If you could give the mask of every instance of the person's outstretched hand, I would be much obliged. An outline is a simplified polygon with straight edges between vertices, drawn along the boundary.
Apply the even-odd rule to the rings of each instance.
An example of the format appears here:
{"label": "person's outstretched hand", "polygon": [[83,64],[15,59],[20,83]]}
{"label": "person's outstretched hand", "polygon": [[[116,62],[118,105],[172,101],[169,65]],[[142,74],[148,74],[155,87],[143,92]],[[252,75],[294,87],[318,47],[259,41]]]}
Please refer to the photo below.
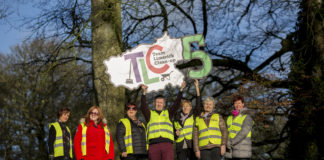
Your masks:
{"label": "person's outstretched hand", "polygon": [[181,93],[186,86],[186,82],[184,80],[181,85],[180,89]]}
{"label": "person's outstretched hand", "polygon": [[145,95],[147,90],[148,86],[147,86],[143,84],[142,83],[141,87],[143,95]]}

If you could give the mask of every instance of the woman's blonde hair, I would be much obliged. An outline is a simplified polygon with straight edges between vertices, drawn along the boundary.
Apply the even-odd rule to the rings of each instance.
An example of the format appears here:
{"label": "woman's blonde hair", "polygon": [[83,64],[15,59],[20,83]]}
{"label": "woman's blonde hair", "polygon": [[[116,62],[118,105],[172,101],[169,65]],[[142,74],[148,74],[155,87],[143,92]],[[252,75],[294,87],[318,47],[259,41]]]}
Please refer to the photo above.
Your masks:
{"label": "woman's blonde hair", "polygon": [[192,108],[192,105],[190,101],[188,100],[182,100],[181,103],[181,107],[185,105],[183,104],[187,104],[186,103],[190,105]]}
{"label": "woman's blonde hair", "polygon": [[90,107],[90,108],[85,116],[85,122],[88,127],[90,120],[90,113],[95,109],[97,109],[99,114],[98,116],[98,120],[97,124],[99,124],[103,121],[104,117],[103,119],[103,114],[101,108],[98,106],[94,106]]}

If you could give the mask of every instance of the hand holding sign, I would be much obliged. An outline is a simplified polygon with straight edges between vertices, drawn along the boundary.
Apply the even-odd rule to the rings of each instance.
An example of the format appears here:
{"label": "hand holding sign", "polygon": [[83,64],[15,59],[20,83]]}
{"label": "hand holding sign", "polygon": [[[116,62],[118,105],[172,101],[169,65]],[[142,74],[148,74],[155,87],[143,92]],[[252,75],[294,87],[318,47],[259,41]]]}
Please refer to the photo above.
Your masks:
{"label": "hand holding sign", "polygon": [[142,83],[141,87],[143,95],[147,94],[146,93],[146,89],[147,91],[148,86],[147,86],[143,84]]}
{"label": "hand holding sign", "polygon": [[180,90],[182,92],[186,85],[186,82],[184,80],[181,85]]}

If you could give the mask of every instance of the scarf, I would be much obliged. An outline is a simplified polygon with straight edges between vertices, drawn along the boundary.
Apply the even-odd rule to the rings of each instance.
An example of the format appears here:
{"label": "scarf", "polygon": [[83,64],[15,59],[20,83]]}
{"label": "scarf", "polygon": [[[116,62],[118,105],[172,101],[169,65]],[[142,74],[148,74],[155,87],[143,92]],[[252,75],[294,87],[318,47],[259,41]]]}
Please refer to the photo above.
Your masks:
{"label": "scarf", "polygon": [[232,111],[233,117],[235,117],[241,112],[238,110],[234,110]]}
{"label": "scarf", "polygon": [[202,116],[205,120],[209,117],[207,116],[214,114],[212,112],[210,113],[204,113]]}
{"label": "scarf", "polygon": [[185,115],[181,112],[180,116],[182,116],[180,118],[181,124],[185,124],[184,123],[186,119],[189,115],[190,114]]}

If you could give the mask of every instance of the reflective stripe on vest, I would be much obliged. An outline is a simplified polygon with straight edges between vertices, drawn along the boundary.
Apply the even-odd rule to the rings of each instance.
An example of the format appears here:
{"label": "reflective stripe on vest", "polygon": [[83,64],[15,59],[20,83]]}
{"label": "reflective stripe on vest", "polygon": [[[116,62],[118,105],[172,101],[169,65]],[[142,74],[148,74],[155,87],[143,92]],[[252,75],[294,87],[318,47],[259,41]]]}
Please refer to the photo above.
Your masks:
{"label": "reflective stripe on vest", "polygon": [[173,130],[173,126],[169,118],[169,115],[168,110],[166,110],[162,111],[159,115],[156,111],[152,111],[151,109],[150,114],[150,120],[148,124],[147,125],[147,131],[148,141],[152,139],[161,137],[169,139],[173,141],[174,139]]}
{"label": "reflective stripe on vest", "polygon": [[209,144],[209,143],[221,145],[221,139],[222,135],[220,130],[219,127],[219,115],[217,114],[213,114],[211,117],[208,128],[203,118],[199,117],[196,117],[196,126],[198,127],[199,137],[198,135],[199,141],[199,147],[205,146]]}
{"label": "reflective stripe on vest", "polygon": [[[126,131],[125,130],[124,140],[126,148],[127,155],[128,154],[134,153],[133,152],[132,136],[131,127],[130,120],[128,118],[124,118],[119,121],[122,122],[125,127]],[[145,125],[142,123],[141,123],[144,129],[145,132]]]}
{"label": "reflective stripe on vest", "polygon": [[[59,123],[60,122],[54,122],[49,125],[49,129],[52,126],[54,126],[56,133],[56,138],[54,142],[54,157],[57,157],[64,156],[63,138],[63,135],[61,127]],[[67,130],[70,135],[70,146],[69,144],[70,148],[69,153],[71,158],[73,157],[72,148],[72,140],[71,133],[68,127],[66,125]]]}
{"label": "reflective stripe on vest", "polygon": [[[87,126],[83,123],[81,123],[82,129],[82,135],[81,146],[82,156],[85,156],[87,152],[86,151],[86,138]],[[109,153],[110,137],[110,133],[107,126],[103,126],[105,127],[103,128],[105,133],[105,149],[108,155]]]}
{"label": "reflective stripe on vest", "polygon": [[126,131],[125,130],[124,140],[126,148],[127,155],[128,154],[133,153],[132,137],[131,130],[131,125],[129,119],[125,118],[124,118],[120,120],[122,122],[125,127]]}
{"label": "reflective stripe on vest", "polygon": [[176,141],[177,143],[181,142],[185,139],[190,140],[192,140],[192,136],[193,130],[194,119],[192,115],[191,117],[186,119],[184,123],[184,124],[183,128],[178,121],[174,122],[174,125],[175,129],[180,131],[180,135],[178,137]]}
{"label": "reflective stripe on vest", "polygon": [[[241,131],[241,128],[246,117],[246,115],[238,114],[240,115],[237,115],[234,119],[233,121],[233,115],[229,116],[227,120],[227,124],[229,135],[228,137],[231,139],[235,138],[238,132]],[[247,138],[251,138],[251,132],[250,130],[247,136]]]}

